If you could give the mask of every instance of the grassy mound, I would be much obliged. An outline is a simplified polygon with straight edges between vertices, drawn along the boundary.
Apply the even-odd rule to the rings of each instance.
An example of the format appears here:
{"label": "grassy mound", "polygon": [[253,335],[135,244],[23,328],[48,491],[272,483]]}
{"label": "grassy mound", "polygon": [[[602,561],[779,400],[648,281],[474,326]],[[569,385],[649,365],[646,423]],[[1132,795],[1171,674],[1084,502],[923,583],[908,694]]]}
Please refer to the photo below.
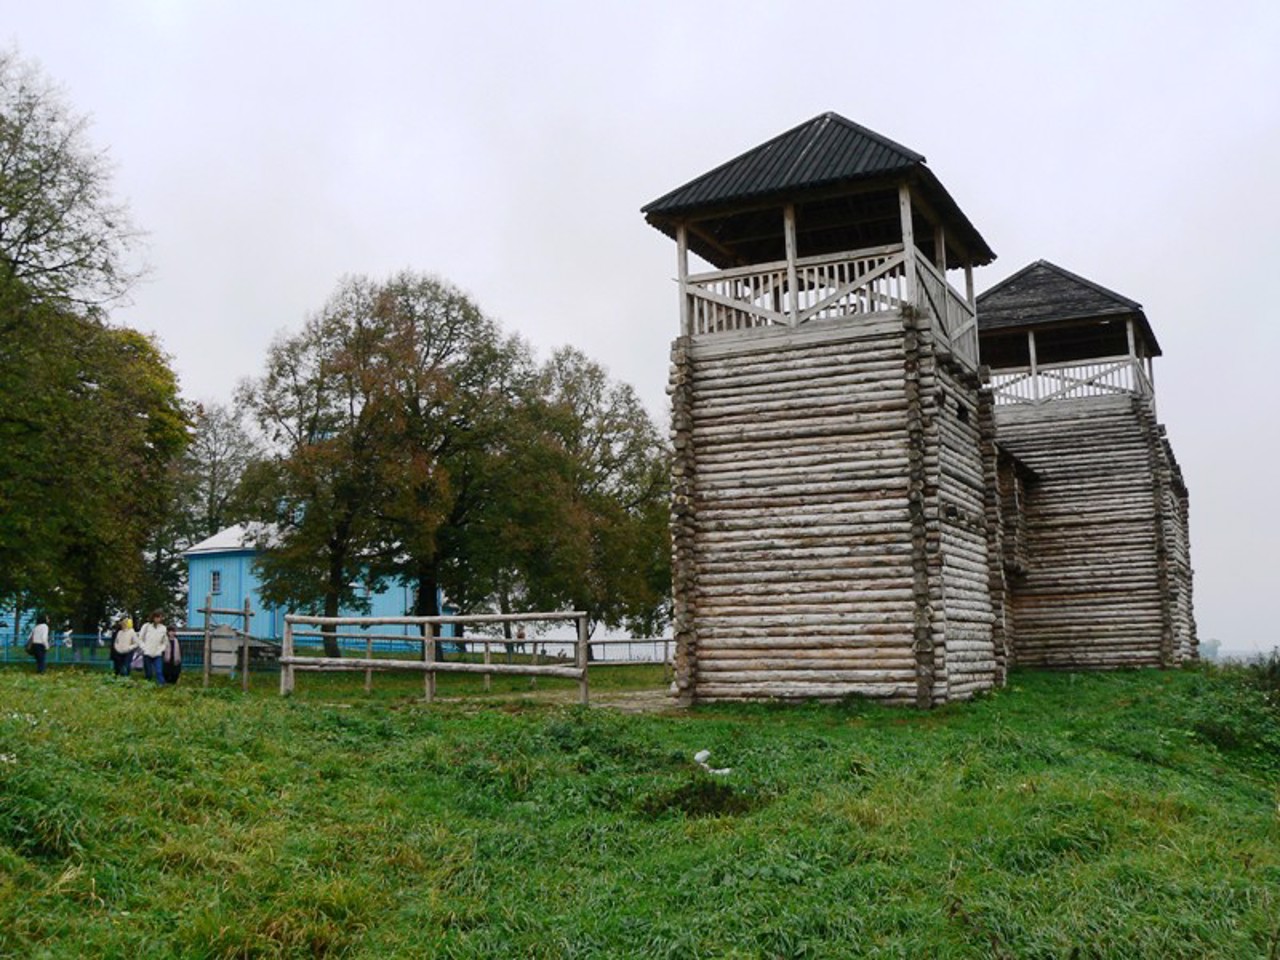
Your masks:
{"label": "grassy mound", "polygon": [[[419,704],[383,691],[367,699],[350,676],[295,700],[183,685],[165,690],[77,671],[0,671],[0,953],[16,957],[1116,957],[1274,957],[1280,954],[1280,702],[1263,669],[1097,674],[1021,674],[996,695],[922,715],[855,702],[839,707],[745,706],[639,716],[522,701]],[[731,774],[712,778],[691,760],[704,747]]]}

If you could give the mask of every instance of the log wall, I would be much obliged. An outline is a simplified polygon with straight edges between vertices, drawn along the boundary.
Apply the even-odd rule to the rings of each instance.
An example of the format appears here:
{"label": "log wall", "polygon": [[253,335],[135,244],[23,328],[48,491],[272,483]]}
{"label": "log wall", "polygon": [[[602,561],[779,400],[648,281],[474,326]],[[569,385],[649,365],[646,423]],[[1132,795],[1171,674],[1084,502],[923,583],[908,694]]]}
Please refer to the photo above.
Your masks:
{"label": "log wall", "polygon": [[1190,612],[1190,571],[1186,541],[1185,490],[1147,398],[1127,394],[996,409],[997,437],[1001,445],[1037,474],[1025,497],[1025,573],[1009,576],[1009,603],[1014,624],[1012,646],[1017,663],[1028,666],[1094,668],[1172,665],[1194,654],[1194,627]]}
{"label": "log wall", "polygon": [[1160,447],[1162,469],[1168,474],[1165,489],[1165,535],[1168,545],[1170,572],[1169,582],[1175,647],[1179,661],[1199,658],[1192,592],[1193,573],[1190,561],[1189,514],[1189,496],[1178,464],[1162,427],[1160,427],[1161,442]]}
{"label": "log wall", "polygon": [[990,421],[990,397],[979,394],[977,378],[934,354],[932,338],[909,316],[888,313],[799,330],[753,331],[752,335],[675,341],[670,378],[675,455],[672,521],[677,654],[675,692],[682,702],[771,698],[837,698],[852,694],[924,706],[972,694],[998,680],[990,598],[986,474],[990,468],[982,445],[984,416]]}
{"label": "log wall", "polygon": [[933,419],[937,426],[939,458],[937,514],[939,518],[941,543],[940,617],[935,617],[934,635],[945,648],[946,670],[945,688],[935,691],[935,701],[963,698],[1003,680],[1003,656],[997,654],[994,632],[996,618],[992,604],[987,506],[987,478],[995,452],[990,430],[991,395],[980,391],[977,377],[943,360],[934,367],[938,386],[933,395]]}

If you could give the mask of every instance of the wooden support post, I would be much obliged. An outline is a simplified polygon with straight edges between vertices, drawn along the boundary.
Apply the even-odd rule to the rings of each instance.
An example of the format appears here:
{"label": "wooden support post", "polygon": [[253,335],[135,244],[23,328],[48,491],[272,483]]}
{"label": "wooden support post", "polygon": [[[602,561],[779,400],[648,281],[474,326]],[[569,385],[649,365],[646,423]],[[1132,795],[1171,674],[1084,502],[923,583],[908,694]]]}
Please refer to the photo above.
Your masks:
{"label": "wooden support post", "polygon": [[[532,649],[532,654],[531,665],[537,667],[539,664],[538,644],[535,638],[531,645]],[[536,688],[537,684],[537,676],[530,676],[530,688]]]}
{"label": "wooden support post", "polygon": [[680,299],[681,336],[690,336],[692,332],[692,320],[690,306],[690,298],[688,288],[688,255],[687,226],[682,223],[677,226],[678,279],[679,283]]}
{"label": "wooden support post", "polygon": [[905,183],[899,186],[900,225],[903,239],[906,297],[907,301],[913,308],[917,305],[916,284],[916,252],[910,190]]}
{"label": "wooden support post", "polygon": [[797,257],[795,208],[791,203],[784,206],[784,224],[785,242],[788,277],[789,306],[790,326],[797,326],[799,310],[799,296],[796,261]]}
{"label": "wooden support post", "polygon": [[1133,318],[1126,318],[1126,330],[1129,356],[1131,368],[1130,375],[1135,393],[1141,394],[1141,364],[1138,357]]}
{"label": "wooden support post", "polygon": [[[364,689],[366,693],[371,693],[372,689],[372,681],[373,673],[372,669],[365,669]],[[366,639],[366,659],[373,660],[373,639],[367,636]]]}
{"label": "wooden support post", "polygon": [[944,280],[946,276],[947,264],[945,231],[942,225],[938,224],[935,228],[934,233],[935,256],[934,261]]}
{"label": "wooden support post", "polygon": [[577,619],[577,630],[578,640],[576,650],[577,666],[581,673],[581,678],[579,682],[579,704],[586,706],[589,702],[589,685],[588,681],[589,643],[587,619],[585,615],[580,615]]}
{"label": "wooden support post", "polygon": [[[483,656],[484,662],[486,666],[491,665],[491,647],[489,638],[486,636],[484,641]],[[491,690],[492,680],[492,674],[487,672],[484,675],[484,688],[487,693]]]}
{"label": "wooden support post", "polygon": [[292,695],[294,678],[293,667],[290,661],[294,655],[294,647],[292,631],[292,625],[286,617],[283,629],[282,646],[283,662],[281,666],[280,685],[281,696]]}
{"label": "wooden support post", "polygon": [[970,309],[976,312],[976,302],[972,264],[966,263],[964,268],[966,299]]}
{"label": "wooden support post", "polygon": [[1040,398],[1040,386],[1038,378],[1038,368],[1036,348],[1035,335],[1033,330],[1028,330],[1028,343],[1029,355],[1030,375],[1032,390],[1032,397],[1034,402],[1039,402]]}
{"label": "wooden support post", "polygon": [[206,689],[210,685],[211,669],[211,622],[212,594],[207,594],[204,609],[203,662],[203,685]]}
{"label": "wooden support post", "polygon": [[[423,624],[423,661],[429,665],[434,664],[436,660],[436,644],[433,626],[429,624]],[[424,700],[429,703],[434,702],[436,691],[436,672],[428,667],[424,675]]]}
{"label": "wooden support post", "polygon": [[251,640],[250,627],[252,614],[250,602],[246,597],[243,609],[243,630],[241,636],[242,664],[242,692],[248,693],[249,688],[249,669]]}

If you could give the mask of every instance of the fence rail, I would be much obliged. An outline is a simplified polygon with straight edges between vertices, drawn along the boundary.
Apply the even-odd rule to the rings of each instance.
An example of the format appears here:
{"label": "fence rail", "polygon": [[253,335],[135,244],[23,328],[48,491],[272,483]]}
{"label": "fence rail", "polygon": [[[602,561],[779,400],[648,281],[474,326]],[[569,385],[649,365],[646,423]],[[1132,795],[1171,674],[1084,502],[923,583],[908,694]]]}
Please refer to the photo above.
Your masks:
{"label": "fence rail", "polygon": [[897,309],[906,301],[904,254],[902,244],[803,258],[795,261],[794,279],[786,260],[690,276],[686,279],[684,292],[688,298],[692,334],[728,333],[768,326],[798,326],[811,320]]}
{"label": "fence rail", "polygon": [[[437,674],[444,673],[498,674],[553,677],[578,680],[581,704],[589,702],[587,614],[581,610],[556,612],[435,617],[325,617],[290,614],[286,616],[280,659],[280,694],[287,697],[295,690],[296,672],[364,671],[366,688],[371,686],[373,671],[397,671],[422,672],[424,679],[424,699],[430,703],[435,698]],[[438,656],[438,644],[447,641],[432,635],[432,627],[455,623],[464,628],[468,625],[486,625],[533,622],[573,622],[576,627],[576,638],[570,642],[574,651],[573,666],[540,664],[535,650],[534,663],[493,664],[490,652],[486,647],[485,663],[449,661]],[[367,656],[352,658],[296,655],[296,627],[328,628],[336,639],[340,627],[371,627],[409,625],[419,627],[423,635],[418,641],[402,639],[419,647],[419,658],[413,660],[372,656],[372,638],[365,638]]]}
{"label": "fence rail", "polygon": [[1154,391],[1140,359],[1129,356],[1115,356],[1080,361],[995,369],[990,372],[990,381],[996,405],[1035,404],[1058,400],[1131,394],[1150,397]]}
{"label": "fence rail", "polygon": [[[573,641],[539,637],[521,641],[500,636],[470,635],[458,638],[436,638],[447,655],[482,656],[487,645],[493,655],[502,656],[510,646],[513,654],[535,652],[539,659],[567,659],[573,654]],[[662,665],[670,663],[674,642],[671,638],[590,639],[587,644],[592,651],[591,667]],[[47,663],[54,665],[111,668],[110,639],[106,634],[72,634],[70,646],[64,644],[65,632],[52,637]],[[184,668],[199,670],[203,664],[203,630],[183,628],[176,631],[181,647]],[[401,634],[385,634],[373,638],[373,653],[391,653],[403,650],[405,644],[420,645],[420,637]],[[33,663],[24,650],[25,638],[0,637],[0,663]],[[366,636],[362,634],[338,634],[339,644],[344,651],[357,652],[366,648]],[[279,668],[278,658],[252,656],[249,668],[254,672],[276,672]],[[321,633],[295,632],[295,646],[299,648],[317,648],[321,646]],[[279,641],[260,637],[251,637],[259,647],[279,647]]]}

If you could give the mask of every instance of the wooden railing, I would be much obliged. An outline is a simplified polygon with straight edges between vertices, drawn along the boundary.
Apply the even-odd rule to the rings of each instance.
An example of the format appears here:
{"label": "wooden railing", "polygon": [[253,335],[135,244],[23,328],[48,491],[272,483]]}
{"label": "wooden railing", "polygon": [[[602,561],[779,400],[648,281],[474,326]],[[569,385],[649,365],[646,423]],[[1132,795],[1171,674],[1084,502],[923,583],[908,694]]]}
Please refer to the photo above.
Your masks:
{"label": "wooden railing", "polygon": [[[690,276],[685,280],[690,333],[696,336],[731,333],[771,326],[797,327],[811,321],[899,310],[911,300],[903,245],[893,245],[799,259],[792,268],[786,260]],[[974,311],[965,298],[948,284],[940,271],[916,251],[914,304],[929,320],[939,343],[973,370],[978,362],[978,334]]]}
{"label": "wooden railing", "polygon": [[970,370],[976,370],[978,363],[978,332],[975,312],[965,298],[951,287],[937,267],[921,256],[915,257],[917,284],[917,305],[932,320],[935,338]]}
{"label": "wooden railing", "polygon": [[1133,394],[1149,397],[1153,395],[1152,386],[1140,360],[1129,356],[1117,356],[1065,363],[1039,364],[1035,367],[1002,368],[990,371],[990,382],[996,405],[1035,404],[1058,400]]}
{"label": "wooden railing", "polygon": [[899,309],[907,300],[903,247],[896,245],[799,259],[795,262],[794,285],[787,260],[691,276],[686,281],[685,294],[689,299],[690,332],[695,335],[728,333],[770,326],[797,326],[813,320]]}
{"label": "wooden railing", "polygon": [[[543,676],[577,680],[579,687],[579,702],[586,705],[589,697],[587,614],[581,611],[564,612],[450,616],[348,617],[327,617],[290,614],[286,616],[281,654],[280,694],[286,696],[294,692],[297,672],[353,671],[366,673],[366,690],[371,685],[372,671],[409,671],[422,673],[424,678],[424,699],[429,702],[435,698],[437,673],[512,674],[533,677]],[[504,623],[569,622],[575,624],[575,639],[563,642],[573,644],[575,655],[573,665],[444,661],[437,658],[437,642],[449,642],[449,638],[432,636],[432,627],[449,624],[493,626]],[[298,655],[293,638],[298,628],[357,629],[366,632],[370,627],[411,625],[421,630],[423,635],[415,641],[419,656],[413,660],[374,656],[370,646],[364,657],[338,658]],[[367,642],[382,638],[411,643],[415,638],[394,634],[377,635],[361,633]]]}

